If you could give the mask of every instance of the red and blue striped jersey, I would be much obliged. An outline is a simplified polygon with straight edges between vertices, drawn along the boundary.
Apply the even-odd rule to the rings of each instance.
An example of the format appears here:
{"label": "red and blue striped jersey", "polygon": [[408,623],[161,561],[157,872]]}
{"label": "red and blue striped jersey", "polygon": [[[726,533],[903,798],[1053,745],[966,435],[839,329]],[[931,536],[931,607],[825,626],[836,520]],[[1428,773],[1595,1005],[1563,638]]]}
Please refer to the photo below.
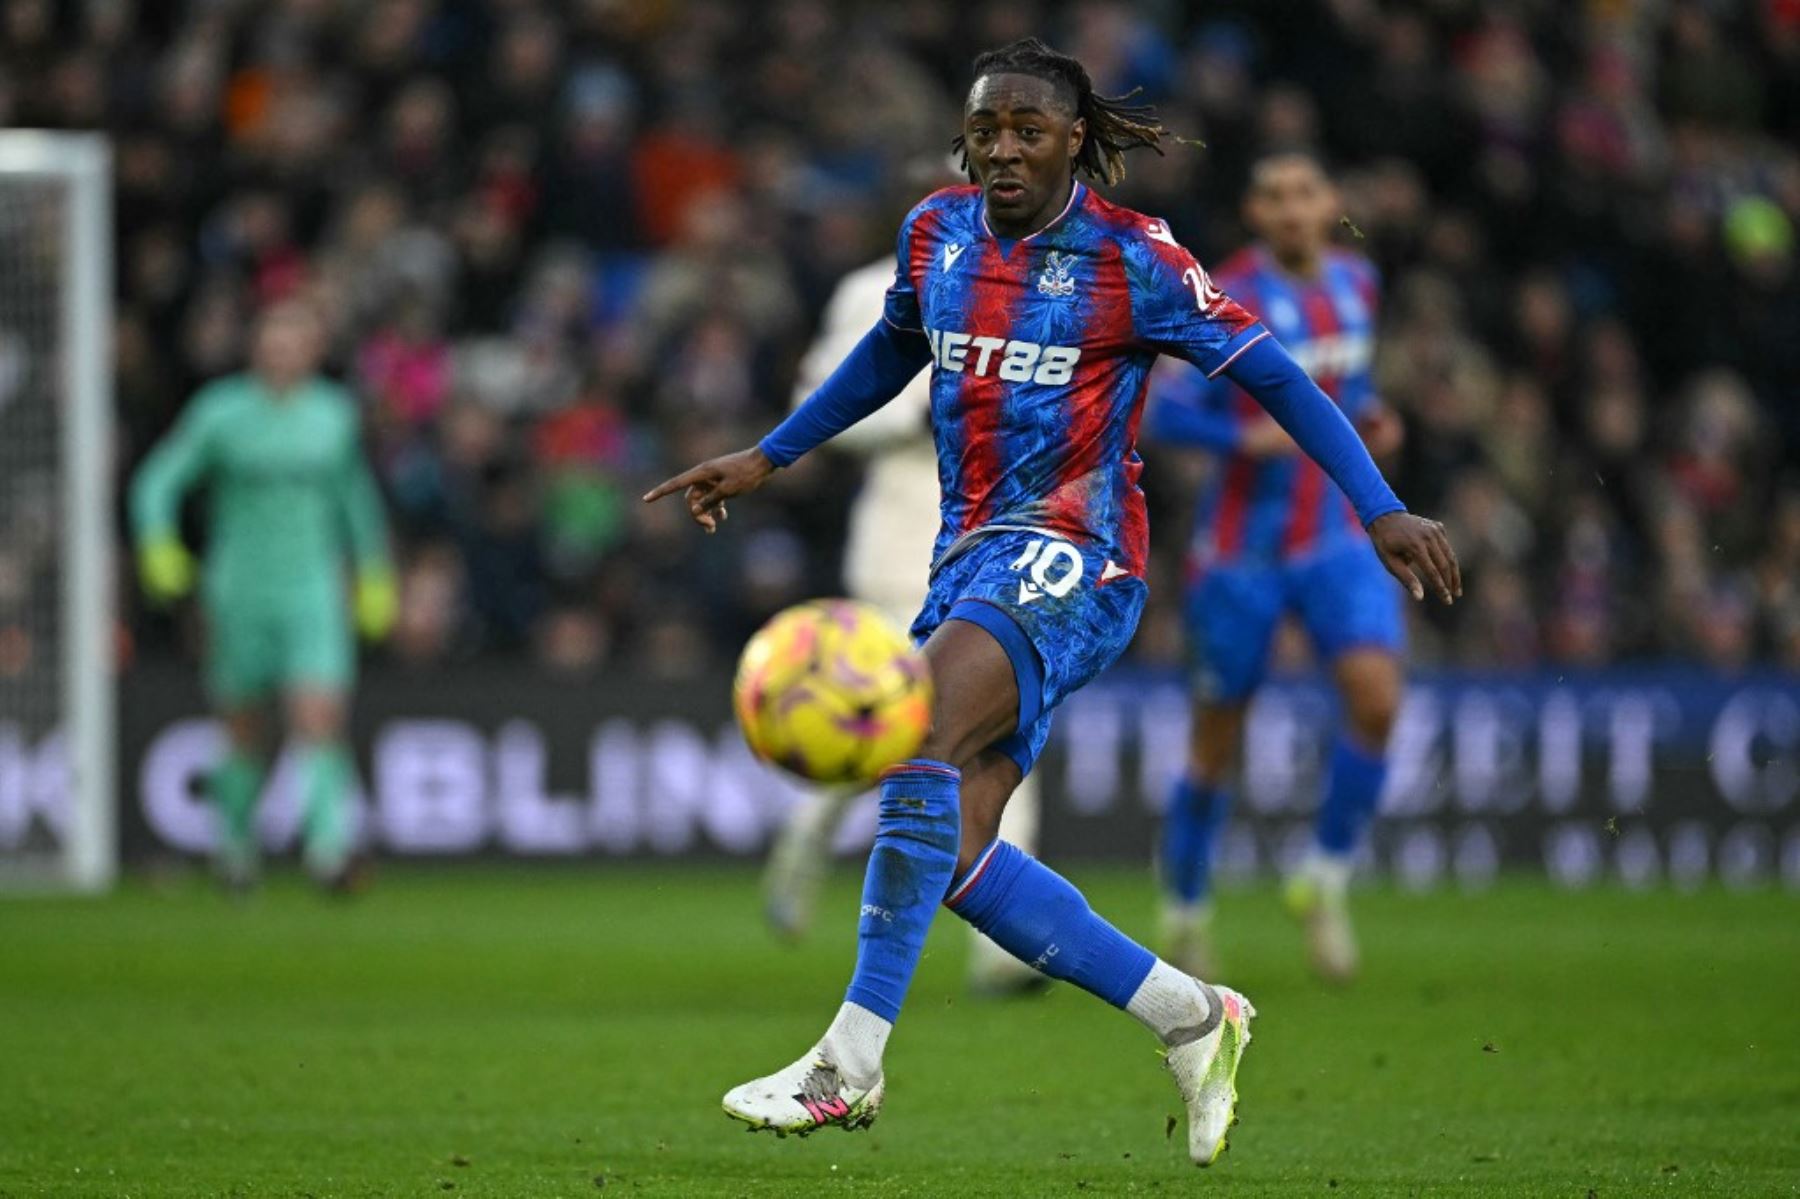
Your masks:
{"label": "red and blue striped jersey", "polygon": [[1255,318],[1220,291],[1163,222],[1108,202],[1077,182],[1064,212],[1043,229],[1023,239],[998,239],[988,227],[980,188],[966,185],[938,191],[918,205],[901,225],[895,281],[887,296],[884,318],[898,328],[925,332],[932,350],[931,420],[938,453],[942,524],[934,550],[934,563],[989,530],[1024,529],[1093,543],[1109,557],[1101,579],[1145,574],[1148,528],[1136,441],[1150,369],[1159,353],[1180,356],[1213,375],[1267,333]]}
{"label": "red and blue striped jersey", "polygon": [[[1283,271],[1265,247],[1252,246],[1229,258],[1218,274],[1219,284],[1260,315],[1264,324],[1354,424],[1370,411],[1376,396],[1372,373],[1380,280],[1374,266],[1361,256],[1337,249],[1328,250],[1317,278],[1303,280]],[[1314,461],[1301,452],[1263,460],[1225,452],[1218,470],[1200,494],[1190,561],[1198,570],[1241,562],[1276,562],[1322,554],[1366,536],[1349,500]],[[1228,427],[1267,420],[1264,410],[1247,394],[1225,379],[1207,379],[1185,370],[1161,370],[1154,376],[1154,402],[1196,405]]]}

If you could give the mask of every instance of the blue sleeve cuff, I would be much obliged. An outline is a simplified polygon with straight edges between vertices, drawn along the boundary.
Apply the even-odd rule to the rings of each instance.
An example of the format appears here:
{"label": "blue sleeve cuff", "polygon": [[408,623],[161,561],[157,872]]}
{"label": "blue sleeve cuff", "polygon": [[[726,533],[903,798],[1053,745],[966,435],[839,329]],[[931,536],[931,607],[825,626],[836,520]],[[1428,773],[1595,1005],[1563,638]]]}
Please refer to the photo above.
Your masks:
{"label": "blue sleeve cuff", "polygon": [[782,447],[775,441],[773,432],[763,437],[758,443],[758,447],[767,459],[777,468],[784,468],[792,464],[797,458],[787,456]]}
{"label": "blue sleeve cuff", "polygon": [[1381,517],[1395,513],[1407,511],[1406,506],[1396,497],[1392,498],[1390,502],[1384,505],[1379,505],[1373,510],[1366,513],[1359,507],[1358,511],[1359,517],[1365,529]]}
{"label": "blue sleeve cuff", "polygon": [[1265,326],[1258,322],[1243,330],[1218,349],[1218,363],[1206,372],[1207,379],[1214,379],[1225,372],[1245,353],[1252,347],[1272,339],[1272,335]]}

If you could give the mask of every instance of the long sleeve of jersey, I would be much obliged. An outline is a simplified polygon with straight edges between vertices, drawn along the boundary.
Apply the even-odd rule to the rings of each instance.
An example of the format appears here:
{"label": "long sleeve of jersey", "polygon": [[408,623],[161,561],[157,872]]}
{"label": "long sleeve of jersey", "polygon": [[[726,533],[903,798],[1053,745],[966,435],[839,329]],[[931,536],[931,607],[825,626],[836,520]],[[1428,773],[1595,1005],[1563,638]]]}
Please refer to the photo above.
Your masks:
{"label": "long sleeve of jersey", "polygon": [[1365,526],[1383,514],[1405,509],[1385,481],[1350,422],[1258,320],[1220,290],[1186,249],[1177,244],[1161,222],[1153,222],[1137,245],[1133,291],[1134,323],[1144,341],[1158,350],[1191,361],[1213,379],[1223,375],[1252,396],[1347,495]]}
{"label": "long sleeve of jersey", "polygon": [[1264,338],[1246,348],[1224,367],[1224,374],[1253,397],[1346,494],[1365,527],[1380,516],[1405,509],[1375,465],[1358,433],[1341,411],[1274,338]]}
{"label": "long sleeve of jersey", "polygon": [[129,512],[134,536],[140,544],[178,536],[180,506],[187,491],[207,472],[211,457],[214,401],[210,387],[195,395],[175,425],[140,465],[129,488]]}
{"label": "long sleeve of jersey", "polygon": [[390,563],[390,550],[386,518],[379,491],[358,444],[353,441],[348,448],[341,475],[339,496],[353,560],[358,570],[387,569]]}
{"label": "long sleeve of jersey", "polygon": [[817,390],[759,443],[764,454],[777,467],[784,467],[892,400],[930,361],[930,344],[921,333],[899,328],[885,318],[877,322]]}

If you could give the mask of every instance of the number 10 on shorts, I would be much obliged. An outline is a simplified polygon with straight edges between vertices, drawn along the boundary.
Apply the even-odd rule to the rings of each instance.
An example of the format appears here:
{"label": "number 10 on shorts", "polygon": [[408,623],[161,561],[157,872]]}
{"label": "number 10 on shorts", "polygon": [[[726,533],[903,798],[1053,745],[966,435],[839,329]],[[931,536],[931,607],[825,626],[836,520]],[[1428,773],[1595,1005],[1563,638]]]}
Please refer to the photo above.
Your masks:
{"label": "number 10 on shorts", "polygon": [[1080,583],[1085,569],[1084,557],[1073,545],[1065,541],[1034,537],[1011,568],[1028,576],[1019,582],[1018,604],[1028,604],[1048,595],[1054,598],[1064,597]]}

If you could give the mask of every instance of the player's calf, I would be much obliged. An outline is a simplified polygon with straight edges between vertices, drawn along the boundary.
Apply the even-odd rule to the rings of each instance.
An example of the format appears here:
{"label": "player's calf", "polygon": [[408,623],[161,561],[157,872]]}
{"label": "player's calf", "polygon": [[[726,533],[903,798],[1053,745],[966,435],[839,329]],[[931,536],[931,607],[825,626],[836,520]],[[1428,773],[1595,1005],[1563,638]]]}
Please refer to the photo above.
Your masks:
{"label": "player's calf", "polygon": [[1161,879],[1164,898],[1157,945],[1163,956],[1184,971],[1197,977],[1217,977],[1217,962],[1212,935],[1213,913],[1210,885],[1216,843],[1230,810],[1230,794],[1221,786],[1198,780],[1207,777],[1193,771],[1173,786],[1162,829]]}
{"label": "player's calf", "polygon": [[1069,981],[1132,1015],[1157,1035],[1167,1050],[1166,1059],[1190,1112],[1190,1151],[1199,1164],[1210,1164],[1223,1149],[1224,1135],[1235,1112],[1237,1067],[1248,1038],[1249,1004],[1233,991],[1210,987],[1150,953],[1094,912],[1078,889],[1009,843],[992,843],[954,883],[945,904],[1007,950],[1050,977]]}
{"label": "player's calf", "polygon": [[1381,752],[1368,750],[1346,737],[1340,737],[1333,751],[1326,792],[1318,814],[1314,846],[1288,881],[1284,895],[1289,910],[1305,926],[1310,962],[1315,972],[1327,982],[1344,983],[1355,977],[1360,959],[1348,909],[1348,888],[1356,857],[1376,816],[1388,769]]}

